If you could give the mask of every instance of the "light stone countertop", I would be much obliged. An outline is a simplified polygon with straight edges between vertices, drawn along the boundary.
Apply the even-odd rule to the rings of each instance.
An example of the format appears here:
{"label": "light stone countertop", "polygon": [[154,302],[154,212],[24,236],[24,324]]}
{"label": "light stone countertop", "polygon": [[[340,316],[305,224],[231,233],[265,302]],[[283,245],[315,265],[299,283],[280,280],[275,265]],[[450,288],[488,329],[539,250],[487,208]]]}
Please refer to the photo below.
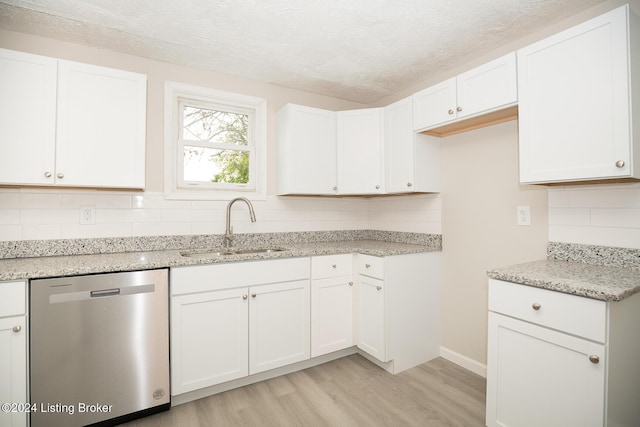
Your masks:
{"label": "light stone countertop", "polygon": [[[77,255],[0,259],[0,281],[21,280],[36,278],[68,276],[110,272],[130,271],[184,266],[260,260],[338,254],[355,253],[377,256],[388,256],[426,252],[439,251],[441,247],[373,240],[352,240],[342,241],[291,243],[267,246],[286,249],[278,252],[225,255],[202,255],[191,257],[181,256],[182,252],[199,251],[206,248],[187,250],[165,250]],[[221,248],[212,248],[214,252]]]}
{"label": "light stone countertop", "polygon": [[487,272],[490,278],[522,284],[605,301],[620,301],[640,291],[640,270],[615,266],[596,265],[579,262],[563,261],[549,259],[520,264],[494,269]]}

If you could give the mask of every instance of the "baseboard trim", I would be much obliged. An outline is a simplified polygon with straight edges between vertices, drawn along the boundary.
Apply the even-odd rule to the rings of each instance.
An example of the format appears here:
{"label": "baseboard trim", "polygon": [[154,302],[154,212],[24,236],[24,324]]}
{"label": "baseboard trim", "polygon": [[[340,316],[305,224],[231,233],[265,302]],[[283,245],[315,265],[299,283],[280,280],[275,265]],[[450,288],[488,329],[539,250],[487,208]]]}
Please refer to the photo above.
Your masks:
{"label": "baseboard trim", "polygon": [[444,347],[440,347],[440,356],[445,359],[452,362],[481,376],[486,378],[487,374],[487,366],[468,357]]}

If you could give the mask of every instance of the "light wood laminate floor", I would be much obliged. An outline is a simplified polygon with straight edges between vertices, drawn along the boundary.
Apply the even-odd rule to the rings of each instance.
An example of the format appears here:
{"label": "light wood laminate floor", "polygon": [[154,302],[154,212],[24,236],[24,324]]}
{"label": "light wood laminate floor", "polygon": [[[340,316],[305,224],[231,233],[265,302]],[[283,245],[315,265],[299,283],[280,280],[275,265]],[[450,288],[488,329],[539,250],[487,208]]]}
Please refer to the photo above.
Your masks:
{"label": "light wood laminate floor", "polygon": [[161,427],[292,426],[366,426],[485,427],[485,379],[446,360],[439,358],[396,375],[389,374],[357,354],[311,368],[174,407],[169,411],[124,424],[127,427]]}

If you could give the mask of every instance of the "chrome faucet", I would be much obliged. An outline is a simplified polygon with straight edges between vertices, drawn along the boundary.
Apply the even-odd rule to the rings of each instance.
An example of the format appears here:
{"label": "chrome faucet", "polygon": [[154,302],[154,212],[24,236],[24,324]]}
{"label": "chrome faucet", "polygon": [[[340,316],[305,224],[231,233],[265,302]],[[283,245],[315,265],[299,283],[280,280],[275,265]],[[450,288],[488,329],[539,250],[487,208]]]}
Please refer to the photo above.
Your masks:
{"label": "chrome faucet", "polygon": [[246,203],[249,209],[249,213],[251,222],[256,222],[255,212],[251,203],[247,198],[242,197],[238,197],[231,200],[227,206],[226,215],[226,227],[224,239],[223,243],[225,248],[229,248],[231,246],[233,238],[233,229],[230,223],[231,208],[233,204],[237,201],[242,201]]}

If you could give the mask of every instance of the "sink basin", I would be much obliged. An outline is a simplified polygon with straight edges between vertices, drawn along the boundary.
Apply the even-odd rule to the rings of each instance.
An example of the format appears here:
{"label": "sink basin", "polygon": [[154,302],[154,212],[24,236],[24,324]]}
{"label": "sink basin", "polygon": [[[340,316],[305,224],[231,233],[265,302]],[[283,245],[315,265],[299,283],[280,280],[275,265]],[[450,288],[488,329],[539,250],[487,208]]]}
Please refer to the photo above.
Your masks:
{"label": "sink basin", "polygon": [[180,255],[186,257],[208,257],[225,256],[245,254],[251,254],[268,253],[285,251],[285,248],[231,248],[229,249],[210,249],[186,251],[180,252]]}

